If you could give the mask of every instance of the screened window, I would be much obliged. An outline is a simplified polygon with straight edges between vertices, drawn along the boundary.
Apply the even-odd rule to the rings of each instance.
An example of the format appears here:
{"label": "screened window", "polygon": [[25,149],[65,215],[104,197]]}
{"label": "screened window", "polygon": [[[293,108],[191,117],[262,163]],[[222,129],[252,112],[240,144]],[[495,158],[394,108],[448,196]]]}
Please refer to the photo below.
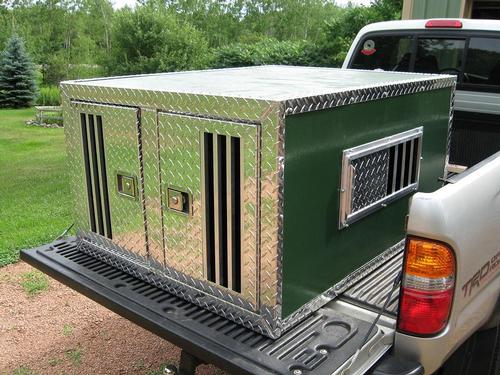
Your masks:
{"label": "screened window", "polygon": [[463,58],[463,53],[465,45],[465,40],[457,39],[420,38],[418,38],[417,51],[415,62],[414,71],[423,73],[450,74],[460,75]]}
{"label": "screened window", "polygon": [[490,86],[500,88],[500,39],[489,38],[471,37],[468,51],[466,64],[463,77],[463,84],[468,84]]}
{"label": "screened window", "polygon": [[388,71],[409,71],[411,58],[412,36],[400,36],[375,36],[366,38],[361,44],[356,52],[351,68],[358,69],[368,69],[366,70],[380,69]]}

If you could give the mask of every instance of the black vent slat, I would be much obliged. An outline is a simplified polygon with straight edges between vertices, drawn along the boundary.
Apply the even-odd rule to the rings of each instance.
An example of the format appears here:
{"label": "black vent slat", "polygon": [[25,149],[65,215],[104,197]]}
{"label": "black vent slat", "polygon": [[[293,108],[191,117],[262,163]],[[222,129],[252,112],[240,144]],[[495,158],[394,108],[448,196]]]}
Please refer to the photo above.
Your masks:
{"label": "black vent slat", "polygon": [[93,195],[95,207],[95,212],[97,224],[97,233],[104,236],[104,225],[102,213],[101,197],[101,193],[98,160],[95,129],[94,116],[89,114],[88,117],[88,132],[90,144],[88,145],[90,146],[91,166],[92,166],[91,171],[93,182]]}
{"label": "black vent slat", "polygon": [[111,219],[106,165],[104,133],[103,128],[102,117],[99,115],[81,113],[81,130],[85,176],[86,182],[90,230],[95,233],[112,239]]}
{"label": "black vent slat", "polygon": [[403,148],[403,144],[400,144],[395,147],[397,147],[396,152],[398,156],[396,162],[396,166],[395,187],[394,191],[397,191],[401,189],[402,176],[403,158],[404,160]]}
{"label": "black vent slat", "polygon": [[112,239],[111,218],[110,209],[108,188],[107,175],[106,162],[104,142],[104,136],[102,120],[102,116],[96,116],[97,123],[98,147],[100,159],[100,166],[102,190],[102,197],[104,213],[105,235],[110,239]]}
{"label": "black vent slat", "polygon": [[241,172],[240,159],[240,139],[236,137],[231,137],[231,205],[230,207],[232,220],[231,221],[231,249],[232,249],[230,262],[232,266],[231,275],[231,283],[230,287],[237,292],[241,292],[241,193],[240,176]]}
{"label": "black vent slat", "polygon": [[417,167],[419,163],[419,157],[420,159],[419,151],[420,143],[420,139],[416,138],[417,139],[414,139],[413,153],[412,157],[413,161],[411,175],[411,183],[415,183],[417,180]]}
{"label": "black vent slat", "polygon": [[411,149],[411,141],[408,141],[403,144],[404,159],[403,166],[402,177],[402,181],[401,186],[404,187],[408,186],[409,184],[408,178],[411,161],[410,153]]}
{"label": "black vent slat", "polygon": [[96,225],[94,213],[94,203],[92,193],[92,187],[91,170],[89,152],[89,146],[87,130],[87,124],[86,115],[83,113],[81,113],[81,123],[82,143],[84,163],[84,167],[86,180],[87,194],[89,213],[90,227],[91,231],[96,232]]}
{"label": "black vent slat", "polygon": [[240,138],[227,135],[214,134],[205,132],[202,139],[203,149],[204,194],[205,222],[206,270],[206,276],[208,280],[237,292],[241,293],[241,158],[241,143]]}
{"label": "black vent slat", "polygon": [[204,133],[204,164],[205,182],[204,180],[205,188],[205,213],[206,235],[207,269],[207,279],[211,281],[215,282],[215,260],[214,225],[214,194],[213,155],[213,135],[209,133]]}

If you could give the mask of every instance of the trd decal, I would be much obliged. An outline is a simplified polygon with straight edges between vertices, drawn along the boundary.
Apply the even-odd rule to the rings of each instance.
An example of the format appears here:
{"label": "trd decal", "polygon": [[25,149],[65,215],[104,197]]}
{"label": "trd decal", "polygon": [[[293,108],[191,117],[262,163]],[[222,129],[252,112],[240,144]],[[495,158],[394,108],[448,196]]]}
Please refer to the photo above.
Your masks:
{"label": "trd decal", "polygon": [[481,285],[483,281],[490,277],[494,274],[497,269],[500,262],[500,250],[474,274],[472,278],[467,281],[462,287],[464,297],[467,297],[471,295],[472,291]]}

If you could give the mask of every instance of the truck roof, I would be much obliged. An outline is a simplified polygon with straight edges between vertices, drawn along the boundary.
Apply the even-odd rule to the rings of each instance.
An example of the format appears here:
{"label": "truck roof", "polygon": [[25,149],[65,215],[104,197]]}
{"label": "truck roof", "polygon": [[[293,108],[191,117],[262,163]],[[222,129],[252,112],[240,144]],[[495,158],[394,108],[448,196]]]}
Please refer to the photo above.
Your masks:
{"label": "truck roof", "polygon": [[[483,20],[456,18],[437,18],[435,19],[424,19],[410,20],[390,21],[374,23],[367,25],[360,30],[351,44],[350,48],[343,63],[342,68],[347,69],[356,47],[361,39],[367,34],[374,32],[395,31],[430,30],[436,33],[442,32],[445,33],[458,33],[466,31],[479,31],[498,32],[500,38],[500,20]],[[426,23],[434,20],[441,20],[458,21],[462,24],[460,28],[449,28],[445,27],[433,28],[426,28]]]}
{"label": "truck roof", "polygon": [[462,23],[462,28],[443,28],[439,30],[453,30],[459,32],[462,30],[500,31],[500,20],[483,20],[456,18],[440,18],[438,19],[423,19],[411,20],[389,21],[369,24],[361,29],[358,35],[376,31],[397,30],[405,30],[426,29],[425,25],[428,21],[435,20],[456,20]]}

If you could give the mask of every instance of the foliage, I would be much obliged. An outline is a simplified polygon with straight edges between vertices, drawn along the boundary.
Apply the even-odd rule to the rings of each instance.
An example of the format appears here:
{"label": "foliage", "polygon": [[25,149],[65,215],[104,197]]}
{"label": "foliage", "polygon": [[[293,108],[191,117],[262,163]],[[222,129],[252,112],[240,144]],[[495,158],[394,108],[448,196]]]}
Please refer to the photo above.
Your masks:
{"label": "foliage", "polygon": [[49,282],[47,276],[39,271],[31,271],[25,273],[21,275],[21,285],[25,292],[30,296],[34,296],[48,289],[49,287]]}
{"label": "foliage", "polygon": [[59,106],[61,103],[60,91],[59,87],[55,86],[47,86],[39,88],[39,94],[36,101],[36,105],[47,106]]}
{"label": "foliage", "polygon": [[328,21],[325,26],[322,38],[318,43],[315,65],[332,66],[341,66],[343,62],[351,44],[359,30],[368,24],[388,20],[399,19],[401,16],[402,0],[375,0],[370,7],[355,7],[351,6],[347,7],[341,15]]}
{"label": "foliage", "polygon": [[81,364],[82,360],[82,353],[81,349],[77,348],[73,349],[71,349],[66,351],[66,353],[65,353],[69,360],[75,365],[77,365]]}
{"label": "foliage", "polygon": [[106,62],[107,71],[114,74],[149,73],[168,71],[173,71],[202,68],[207,65],[208,45],[201,33],[189,24],[179,21],[174,14],[164,7],[147,5],[139,7],[134,11],[127,7],[115,13],[115,20],[112,31],[112,46],[110,57]]}
{"label": "foliage", "polygon": [[32,371],[29,367],[24,366],[20,366],[22,367],[17,368],[12,371],[12,375],[36,375],[36,373]]}
{"label": "foliage", "polygon": [[299,64],[334,66],[340,65],[355,34],[367,23],[400,18],[403,0],[373,0],[370,7],[338,7],[334,1],[313,0],[140,0],[136,8],[113,9],[111,0],[10,0],[7,7],[0,5],[0,48],[14,31],[25,39],[27,49],[43,74],[43,85],[57,85],[61,80],[94,77],[109,74],[143,73],[178,70],[269,63]]}
{"label": "foliage", "polygon": [[63,327],[62,334],[65,336],[71,336],[73,333],[74,329],[72,325],[70,324],[65,324]]}
{"label": "foliage", "polygon": [[63,130],[26,126],[25,121],[34,118],[36,112],[32,109],[14,110],[0,110],[0,171],[0,267],[18,261],[20,249],[33,247],[50,242],[62,233],[72,222],[71,197],[67,172]]}
{"label": "foliage", "polygon": [[35,82],[34,67],[24,47],[24,44],[21,38],[14,34],[8,41],[5,49],[0,56],[0,107],[18,108],[29,107],[33,102],[36,96],[36,89]]}
{"label": "foliage", "polygon": [[223,67],[235,67],[255,65],[273,64],[288,65],[309,65],[311,61],[311,54],[306,41],[280,41],[273,39],[265,39],[252,44],[238,43],[216,49],[213,66],[218,68]]}

